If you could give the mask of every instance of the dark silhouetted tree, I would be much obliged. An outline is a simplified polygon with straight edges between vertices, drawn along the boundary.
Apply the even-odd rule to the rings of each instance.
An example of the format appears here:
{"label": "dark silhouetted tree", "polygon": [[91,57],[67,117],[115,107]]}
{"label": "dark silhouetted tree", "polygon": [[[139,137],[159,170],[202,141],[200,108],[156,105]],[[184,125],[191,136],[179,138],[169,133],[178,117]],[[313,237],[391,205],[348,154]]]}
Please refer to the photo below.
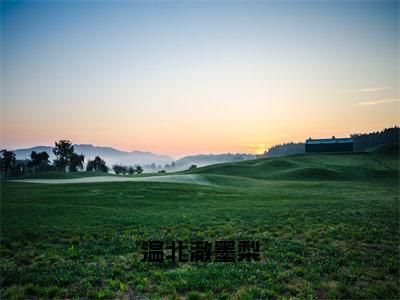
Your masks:
{"label": "dark silhouetted tree", "polygon": [[54,161],[54,163],[55,167],[63,172],[67,171],[66,170],[66,167],[69,165],[71,158],[74,153],[74,146],[73,146],[71,141],[67,140],[60,140],[59,142],[55,142],[55,147],[53,150],[53,152],[56,157]]}
{"label": "dark silhouetted tree", "polygon": [[39,172],[44,171],[49,169],[49,157],[48,153],[44,151],[39,153],[35,152],[37,151],[32,151],[30,157],[31,157],[31,161],[28,163],[28,167],[32,167],[33,168],[35,172]]}
{"label": "dark silhouetted tree", "polygon": [[398,144],[400,143],[400,131],[399,127],[395,126],[390,128],[386,128],[381,131],[368,133],[361,133],[363,134],[357,133],[349,135],[354,139],[354,151],[365,151],[380,145],[385,144],[393,143]]}
{"label": "dark silhouetted tree", "polygon": [[97,156],[93,159],[95,160],[89,160],[87,164],[86,171],[95,171],[104,172],[108,172],[109,168],[107,166],[105,161],[98,156]]}
{"label": "dark silhouetted tree", "polygon": [[137,166],[135,170],[135,171],[137,174],[141,174],[143,171],[142,167],[141,166]]}
{"label": "dark silhouetted tree", "polygon": [[258,158],[270,157],[283,156],[297,154],[305,153],[305,147],[304,143],[297,143],[289,142],[291,143],[287,143],[275,145],[270,148],[263,154],[258,156]]}
{"label": "dark silhouetted tree", "polygon": [[77,172],[79,168],[80,169],[83,170],[84,156],[83,154],[72,153],[72,155],[71,155],[68,163],[69,171],[72,172]]}
{"label": "dark silhouetted tree", "polygon": [[121,174],[125,175],[127,172],[127,167],[122,165],[115,164],[114,166],[113,164],[113,168],[114,172],[118,175]]}
{"label": "dark silhouetted tree", "polygon": [[135,173],[135,168],[131,166],[130,166],[127,171],[129,175],[131,175]]}
{"label": "dark silhouetted tree", "polygon": [[1,151],[1,158],[0,163],[1,171],[4,172],[4,177],[7,177],[8,173],[8,171],[10,171],[14,168],[16,161],[16,159],[14,151],[11,151],[4,149],[2,150]]}

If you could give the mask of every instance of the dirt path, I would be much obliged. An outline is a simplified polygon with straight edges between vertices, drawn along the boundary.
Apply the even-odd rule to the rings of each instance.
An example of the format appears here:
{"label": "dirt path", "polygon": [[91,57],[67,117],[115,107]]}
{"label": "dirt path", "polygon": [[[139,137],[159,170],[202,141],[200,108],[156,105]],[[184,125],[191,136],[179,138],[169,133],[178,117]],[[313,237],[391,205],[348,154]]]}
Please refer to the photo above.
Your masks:
{"label": "dirt path", "polygon": [[85,183],[108,182],[116,182],[135,181],[158,182],[184,183],[192,184],[205,185],[212,185],[207,179],[200,175],[184,174],[186,175],[174,175],[158,176],[140,177],[134,178],[136,177],[100,176],[88,177],[69,179],[25,179],[13,180],[11,181],[18,182],[34,183],[51,184],[66,184]]}

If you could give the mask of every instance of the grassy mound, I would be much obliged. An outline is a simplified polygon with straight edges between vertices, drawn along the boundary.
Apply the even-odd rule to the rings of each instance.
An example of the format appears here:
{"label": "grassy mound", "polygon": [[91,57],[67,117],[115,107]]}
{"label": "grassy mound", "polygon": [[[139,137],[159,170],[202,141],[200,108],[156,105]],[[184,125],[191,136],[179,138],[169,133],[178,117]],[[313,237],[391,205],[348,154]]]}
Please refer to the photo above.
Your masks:
{"label": "grassy mound", "polygon": [[344,177],[342,173],[338,171],[332,169],[317,167],[304,167],[306,168],[301,168],[290,170],[286,172],[281,176],[277,176],[277,178],[290,179],[303,180],[301,179],[330,180],[334,180],[343,179]]}
{"label": "grassy mound", "polygon": [[257,167],[263,167],[271,170],[272,169],[279,169],[277,170],[284,169],[290,169],[295,168],[299,166],[299,163],[292,161],[284,159],[277,158],[275,159],[271,159],[256,161],[256,163],[252,164],[252,166]]}
{"label": "grassy mound", "polygon": [[393,180],[398,178],[399,166],[399,157],[395,154],[396,147],[392,145],[379,148],[374,152],[356,153],[340,153],[291,155],[284,158],[280,157],[214,165],[200,168],[185,172],[189,173],[232,176],[256,179],[279,180],[387,180]]}

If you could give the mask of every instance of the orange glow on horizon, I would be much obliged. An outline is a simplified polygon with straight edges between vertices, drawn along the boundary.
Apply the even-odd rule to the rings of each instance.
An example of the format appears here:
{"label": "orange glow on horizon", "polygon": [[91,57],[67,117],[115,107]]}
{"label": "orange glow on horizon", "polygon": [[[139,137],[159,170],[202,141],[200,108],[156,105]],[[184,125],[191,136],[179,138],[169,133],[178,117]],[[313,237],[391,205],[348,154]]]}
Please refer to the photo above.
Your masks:
{"label": "orange glow on horizon", "polygon": [[[333,129],[322,128],[320,129],[308,127],[291,131],[286,130],[287,134],[282,134],[278,131],[262,134],[256,132],[247,136],[242,136],[242,140],[238,139],[234,134],[219,134],[214,131],[207,135],[207,132],[200,133],[195,136],[189,131],[180,131],[181,135],[153,135],[137,136],[125,138],[124,133],[114,134],[110,131],[108,135],[90,136],[92,134],[83,132],[60,135],[56,133],[49,134],[50,138],[45,137],[46,131],[36,132],[27,130],[22,132],[11,130],[2,132],[2,148],[12,149],[27,148],[40,145],[45,146],[54,146],[54,142],[63,139],[69,139],[75,144],[91,144],[95,146],[112,147],[116,149],[129,152],[134,151],[146,151],[158,154],[168,155],[176,159],[189,155],[204,154],[237,153],[262,154],[274,145],[291,142],[303,142],[309,137],[330,137],[334,135],[338,137],[347,137],[352,133],[359,133],[377,131],[399,124],[393,121],[384,123],[375,127],[369,126],[363,129],[352,128],[348,129],[343,129],[339,128]],[[28,133],[28,137],[20,138]]]}

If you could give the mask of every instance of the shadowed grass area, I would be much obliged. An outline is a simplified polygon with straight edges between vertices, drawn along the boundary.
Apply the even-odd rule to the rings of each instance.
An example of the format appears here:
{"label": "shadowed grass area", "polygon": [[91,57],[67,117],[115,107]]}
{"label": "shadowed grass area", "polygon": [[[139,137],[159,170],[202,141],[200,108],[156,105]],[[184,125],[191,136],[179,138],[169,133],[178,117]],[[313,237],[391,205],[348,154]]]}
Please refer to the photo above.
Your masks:
{"label": "shadowed grass area", "polygon": [[370,150],[369,152],[380,155],[384,155],[393,156],[399,155],[400,151],[399,144],[382,144],[384,145],[380,145]]}
{"label": "shadowed grass area", "polygon": [[[213,298],[266,298],[289,297],[338,298],[397,298],[399,294],[399,258],[398,254],[399,202],[398,180],[384,172],[398,168],[398,158],[378,155],[351,154],[347,155],[302,155],[268,160],[257,160],[199,168],[196,172],[204,175],[215,186],[146,182],[119,182],[61,185],[43,185],[2,181],[1,190],[1,298],[52,297],[71,298],[75,297],[106,298],[124,297],[157,298],[183,297],[192,299]],[[262,261],[250,263],[168,264],[150,264],[141,262],[140,246],[143,240],[182,240],[188,243],[192,240],[214,241],[221,240],[260,240]],[[314,177],[315,168],[325,170],[324,165],[335,172],[333,178]],[[282,174],[282,179],[266,180],[261,178],[264,174]],[[301,174],[302,179],[296,179],[290,172],[305,169],[312,173]],[[336,179],[336,172],[355,179]],[[362,172],[358,175],[352,174],[357,165]]]}

